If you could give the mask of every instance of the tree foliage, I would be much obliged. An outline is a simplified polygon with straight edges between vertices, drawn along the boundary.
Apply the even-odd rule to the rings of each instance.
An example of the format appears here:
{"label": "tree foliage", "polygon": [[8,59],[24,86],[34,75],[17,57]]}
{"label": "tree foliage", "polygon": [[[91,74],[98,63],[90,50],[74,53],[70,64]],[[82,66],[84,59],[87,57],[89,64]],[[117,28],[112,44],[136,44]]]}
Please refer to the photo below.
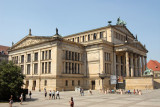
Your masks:
{"label": "tree foliage", "polygon": [[22,90],[24,76],[25,75],[21,74],[21,68],[18,66],[14,64],[12,63],[14,62],[4,62],[0,63],[0,98],[1,102],[3,100],[8,100],[12,94],[15,99],[20,95],[20,94]]}

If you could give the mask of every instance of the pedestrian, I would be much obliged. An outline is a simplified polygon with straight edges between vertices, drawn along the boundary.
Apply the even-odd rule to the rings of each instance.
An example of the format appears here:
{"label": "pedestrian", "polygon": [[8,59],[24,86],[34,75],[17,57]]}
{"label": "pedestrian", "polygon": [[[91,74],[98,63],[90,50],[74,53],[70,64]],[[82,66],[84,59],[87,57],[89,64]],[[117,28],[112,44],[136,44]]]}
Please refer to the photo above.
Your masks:
{"label": "pedestrian", "polygon": [[139,94],[139,91],[138,88],[136,93]]}
{"label": "pedestrian", "polygon": [[13,101],[13,96],[12,94],[9,100],[9,103],[10,107],[12,107]]}
{"label": "pedestrian", "polygon": [[135,93],[135,88],[134,90],[134,95]]}
{"label": "pedestrian", "polygon": [[49,101],[51,98],[51,94],[52,94],[50,89],[49,96]]}
{"label": "pedestrian", "polygon": [[56,96],[56,100],[57,98],[58,96],[60,100],[60,98],[59,91],[57,89]]}
{"label": "pedestrian", "polygon": [[55,91],[53,89],[52,96],[52,100],[53,98],[53,96],[55,100]]}
{"label": "pedestrian", "polygon": [[81,93],[82,95],[80,96],[84,96],[84,89],[80,90],[83,91]]}
{"label": "pedestrian", "polygon": [[90,91],[90,95],[92,95],[92,90],[90,88],[89,93]]}
{"label": "pedestrian", "polygon": [[31,100],[31,94],[32,96],[31,90],[29,93],[29,94]]}
{"label": "pedestrian", "polygon": [[80,88],[80,94],[82,97],[82,88]]}
{"label": "pedestrian", "polygon": [[20,100],[21,101],[20,104],[22,104],[23,100],[23,93],[21,93]]}
{"label": "pedestrian", "polygon": [[45,99],[47,96],[47,91],[45,91]]}
{"label": "pedestrian", "polygon": [[74,107],[74,104],[73,97],[71,97],[71,101],[69,101],[70,105],[70,107]]}

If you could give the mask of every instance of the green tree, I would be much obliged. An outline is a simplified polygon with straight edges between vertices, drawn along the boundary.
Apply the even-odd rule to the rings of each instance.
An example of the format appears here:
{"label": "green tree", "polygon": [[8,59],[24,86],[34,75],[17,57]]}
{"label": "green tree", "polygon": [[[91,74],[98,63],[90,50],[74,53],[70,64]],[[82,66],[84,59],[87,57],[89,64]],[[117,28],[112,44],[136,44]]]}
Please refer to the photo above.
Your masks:
{"label": "green tree", "polygon": [[11,97],[9,96],[13,95],[13,98],[16,99],[17,99],[20,94],[22,90],[24,76],[21,72],[21,68],[18,66],[14,64],[12,63],[14,62],[9,61],[11,62],[4,62],[0,63],[0,99],[1,101],[4,100],[2,101],[6,100],[6,101]]}

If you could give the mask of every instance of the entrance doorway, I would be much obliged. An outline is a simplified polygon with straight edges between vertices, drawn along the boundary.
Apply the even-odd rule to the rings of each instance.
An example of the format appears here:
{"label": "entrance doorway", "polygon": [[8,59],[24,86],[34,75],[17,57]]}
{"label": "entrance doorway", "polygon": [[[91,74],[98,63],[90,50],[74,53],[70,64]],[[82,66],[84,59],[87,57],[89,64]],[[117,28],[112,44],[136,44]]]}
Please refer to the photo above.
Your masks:
{"label": "entrance doorway", "polygon": [[36,85],[36,81],[33,81],[33,85],[32,90],[35,90]]}
{"label": "entrance doorway", "polygon": [[92,90],[95,90],[95,80],[91,81],[92,86]]}

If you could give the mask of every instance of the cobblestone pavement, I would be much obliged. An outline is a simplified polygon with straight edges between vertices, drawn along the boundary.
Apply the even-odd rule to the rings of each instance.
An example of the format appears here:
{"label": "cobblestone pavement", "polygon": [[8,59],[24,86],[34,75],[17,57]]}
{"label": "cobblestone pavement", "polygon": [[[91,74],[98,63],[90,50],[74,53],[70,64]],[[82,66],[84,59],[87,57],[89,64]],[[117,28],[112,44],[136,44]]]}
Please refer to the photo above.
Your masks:
{"label": "cobblestone pavement", "polygon": [[[132,95],[126,94],[122,95],[118,94],[109,94],[99,93],[99,91],[93,91],[93,95],[90,95],[86,90],[84,96],[80,96],[79,92],[71,91],[60,92],[60,95],[61,99],[51,100],[49,100],[48,95],[46,99],[44,96],[44,92],[42,92],[32,91],[32,99],[31,101],[28,97],[30,96],[27,96],[27,101],[24,101],[22,105],[21,105],[17,102],[16,101],[13,105],[13,107],[69,107],[69,101],[72,96],[74,99],[75,107],[160,107],[160,89],[156,89],[158,90],[144,90],[142,91],[142,95]],[[0,107],[9,107],[9,104],[7,103],[0,103]]]}

